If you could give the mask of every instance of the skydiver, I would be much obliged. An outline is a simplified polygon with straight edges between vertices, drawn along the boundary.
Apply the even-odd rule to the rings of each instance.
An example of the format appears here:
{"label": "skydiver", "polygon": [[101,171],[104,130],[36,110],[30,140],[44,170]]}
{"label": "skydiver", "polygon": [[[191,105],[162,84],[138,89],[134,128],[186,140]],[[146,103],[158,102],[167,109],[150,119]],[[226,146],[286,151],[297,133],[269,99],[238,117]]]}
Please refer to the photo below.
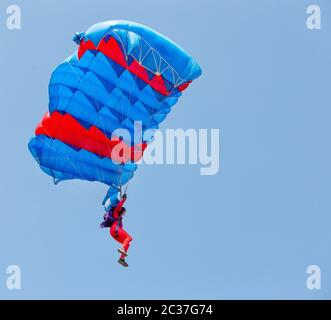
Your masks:
{"label": "skydiver", "polygon": [[116,240],[122,244],[122,247],[117,250],[121,255],[118,261],[123,267],[129,267],[125,260],[132,238],[123,228],[122,220],[124,215],[126,214],[126,210],[123,206],[127,198],[126,194],[124,194],[121,200],[116,207],[111,209],[112,211],[105,214],[104,219],[105,220],[101,225],[101,227],[110,227],[110,235]]}

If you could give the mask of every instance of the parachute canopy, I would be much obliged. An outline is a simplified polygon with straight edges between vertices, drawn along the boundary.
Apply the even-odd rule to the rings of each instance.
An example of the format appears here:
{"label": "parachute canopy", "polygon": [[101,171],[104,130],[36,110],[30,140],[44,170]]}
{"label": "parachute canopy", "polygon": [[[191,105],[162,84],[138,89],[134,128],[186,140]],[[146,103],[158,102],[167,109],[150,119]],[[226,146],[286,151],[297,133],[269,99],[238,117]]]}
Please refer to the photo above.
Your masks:
{"label": "parachute canopy", "polygon": [[[78,45],[78,49],[55,69],[49,83],[49,109],[35,130],[35,136],[29,141],[29,149],[43,171],[54,178],[55,184],[62,180],[77,179],[102,182],[110,187],[104,201],[108,199],[114,204],[120,185],[128,183],[137,167],[136,162],[141,158],[150,138],[135,140],[137,132],[136,122],[140,123],[137,130],[143,135],[146,130],[157,129],[188,85],[201,74],[201,69],[191,56],[169,39],[155,31],[140,24],[126,21],[108,21],[94,25],[85,32],[76,33],[73,39]],[[128,134],[116,134],[124,129]]]}

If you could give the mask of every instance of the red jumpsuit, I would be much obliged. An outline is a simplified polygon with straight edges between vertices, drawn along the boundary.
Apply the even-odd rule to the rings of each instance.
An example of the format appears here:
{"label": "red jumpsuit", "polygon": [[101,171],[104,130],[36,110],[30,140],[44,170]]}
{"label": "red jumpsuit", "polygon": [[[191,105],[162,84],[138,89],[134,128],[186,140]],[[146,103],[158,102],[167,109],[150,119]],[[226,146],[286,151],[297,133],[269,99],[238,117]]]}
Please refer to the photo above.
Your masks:
{"label": "red jumpsuit", "polygon": [[[126,201],[126,197],[119,202],[117,206],[114,210],[113,213],[113,217],[115,220],[110,229],[110,235],[116,240],[121,243],[124,250],[126,252],[128,251],[132,238],[123,228],[122,221],[122,217],[120,214],[121,209]],[[121,258],[123,259],[126,257],[122,253]]]}

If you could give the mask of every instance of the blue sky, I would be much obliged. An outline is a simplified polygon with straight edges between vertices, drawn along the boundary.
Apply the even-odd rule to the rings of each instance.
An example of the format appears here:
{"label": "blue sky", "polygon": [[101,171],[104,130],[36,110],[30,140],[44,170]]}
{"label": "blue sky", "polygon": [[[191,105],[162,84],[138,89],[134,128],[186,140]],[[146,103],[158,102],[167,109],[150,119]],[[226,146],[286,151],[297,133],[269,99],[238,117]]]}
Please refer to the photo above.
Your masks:
{"label": "blue sky", "polygon": [[[11,299],[186,299],[326,299],[331,297],[330,272],[331,237],[330,232],[331,161],[330,136],[330,81],[331,61],[330,24],[331,8],[330,1],[313,1],[322,9],[322,30],[306,29],[306,8],[312,1],[263,0],[148,1],[72,0],[26,1],[16,0],[22,11],[22,30],[10,31],[5,28],[6,8],[13,2],[4,0],[0,4],[1,67],[0,88],[2,124],[0,128],[2,155],[0,159],[1,178],[0,249],[0,298]],[[103,212],[101,202],[107,188],[103,184],[71,181],[54,186],[50,178],[41,172],[28,151],[27,144],[48,104],[47,88],[50,75],[55,66],[77,49],[71,38],[76,31],[85,30],[95,23],[112,19],[133,20],[154,28],[180,44],[200,63],[204,73],[185,93],[161,128],[220,128],[220,172],[213,176],[199,176],[199,166],[141,166],[129,188],[125,226],[134,238],[130,253],[128,270],[117,265],[117,244],[98,226]],[[22,271],[22,290],[11,291],[6,288],[6,267],[13,264],[19,265]],[[322,290],[306,289],[306,268],[314,263],[321,267],[322,274]]]}

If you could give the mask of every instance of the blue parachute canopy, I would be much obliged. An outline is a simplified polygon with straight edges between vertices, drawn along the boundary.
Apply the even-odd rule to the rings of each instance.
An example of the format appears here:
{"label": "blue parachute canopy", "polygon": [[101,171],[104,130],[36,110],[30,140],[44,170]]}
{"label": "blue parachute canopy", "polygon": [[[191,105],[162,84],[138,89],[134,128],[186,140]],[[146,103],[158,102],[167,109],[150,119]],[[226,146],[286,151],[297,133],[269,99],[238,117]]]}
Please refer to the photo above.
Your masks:
{"label": "blue parachute canopy", "polygon": [[[140,123],[139,132],[143,135],[147,130],[157,129],[189,84],[201,74],[201,69],[192,57],[170,39],[147,27],[137,23],[125,21],[106,21],[93,26],[85,32],[76,33],[73,39],[79,46],[75,53],[57,66],[52,74],[49,86],[49,101],[48,112],[37,126],[34,137],[29,141],[29,150],[44,172],[54,178],[54,182],[71,179],[78,179],[103,182],[110,187],[103,203],[109,202],[116,204],[118,191],[121,185],[125,184],[132,178],[137,166],[135,162],[141,158],[150,138],[136,142],[136,122]],[[121,128],[129,134],[117,134]]]}

